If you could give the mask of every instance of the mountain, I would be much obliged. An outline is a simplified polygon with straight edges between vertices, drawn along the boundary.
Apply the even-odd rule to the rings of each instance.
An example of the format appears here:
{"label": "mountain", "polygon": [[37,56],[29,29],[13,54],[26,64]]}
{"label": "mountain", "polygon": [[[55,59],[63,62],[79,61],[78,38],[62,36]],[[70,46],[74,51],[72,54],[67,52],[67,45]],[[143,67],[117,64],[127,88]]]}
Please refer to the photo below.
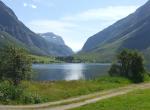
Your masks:
{"label": "mountain", "polygon": [[14,38],[12,36],[5,32],[0,32],[0,48],[1,48],[8,45],[15,45],[19,47],[25,48],[28,49],[25,47],[26,46],[21,43],[21,42]]}
{"label": "mountain", "polygon": [[100,60],[106,61],[110,61],[113,59],[114,59],[115,54],[119,52],[121,50],[125,48],[131,49],[135,49],[139,50],[145,54],[147,57],[147,53],[149,53],[150,47],[150,5],[150,1],[147,2],[147,3],[138,9],[132,14],[131,14],[125,18],[120,20],[102,31],[89,38],[85,44],[80,54],[84,55],[93,54],[99,57]]}
{"label": "mountain", "polygon": [[[8,33],[9,37],[14,37],[11,39],[15,39],[13,40],[18,41],[33,54],[40,55],[48,55],[61,56],[65,56],[69,54],[70,54],[70,52],[66,54],[66,52],[62,52],[65,50],[63,50],[64,48],[59,47],[53,43],[47,42],[44,38],[33,32],[22,23],[17,17],[14,12],[1,1],[0,2],[0,33],[4,33],[2,32]],[[4,44],[4,41],[3,42]]]}
{"label": "mountain", "polygon": [[65,45],[65,43],[61,36],[59,36],[51,32],[46,32],[48,33],[40,33],[39,35],[45,39],[46,40],[52,43],[59,45]]}
{"label": "mountain", "polygon": [[[73,54],[73,53],[72,49],[67,46],[61,36],[59,36],[51,32],[46,32],[48,33],[40,33],[39,35],[45,39],[48,43],[53,44],[58,48],[55,50],[60,49],[58,51],[64,56],[69,56]],[[61,56],[60,54],[59,56]]]}

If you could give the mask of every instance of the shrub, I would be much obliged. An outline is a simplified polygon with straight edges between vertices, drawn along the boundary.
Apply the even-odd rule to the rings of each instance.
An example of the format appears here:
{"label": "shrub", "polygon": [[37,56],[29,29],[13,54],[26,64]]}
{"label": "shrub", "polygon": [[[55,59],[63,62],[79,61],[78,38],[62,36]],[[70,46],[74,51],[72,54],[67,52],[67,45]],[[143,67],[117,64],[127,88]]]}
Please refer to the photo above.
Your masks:
{"label": "shrub", "polygon": [[6,102],[9,100],[14,100],[19,99],[23,92],[23,87],[19,86],[17,86],[17,87],[13,85],[6,81],[1,83],[0,84],[0,100]]}
{"label": "shrub", "polygon": [[146,72],[145,71],[143,60],[144,62],[144,60],[141,54],[136,51],[127,50],[123,50],[117,57],[117,61],[118,59],[117,63],[112,65],[109,71],[109,74],[112,76],[122,76],[130,79],[135,83],[143,82],[144,80],[144,76]]}
{"label": "shrub", "polygon": [[30,77],[31,67],[31,62],[29,58],[28,59],[28,55],[24,49],[17,48],[13,46],[9,46],[1,50],[0,51],[1,51],[0,58],[0,80],[10,80],[14,85],[18,85],[22,79],[23,80],[26,79]]}
{"label": "shrub", "polygon": [[25,104],[36,104],[44,102],[44,101],[39,95],[35,94],[26,93],[22,95],[21,102]]}
{"label": "shrub", "polygon": [[120,70],[121,70],[119,65],[115,64],[112,64],[112,65],[109,71],[108,72],[110,76],[120,76]]}

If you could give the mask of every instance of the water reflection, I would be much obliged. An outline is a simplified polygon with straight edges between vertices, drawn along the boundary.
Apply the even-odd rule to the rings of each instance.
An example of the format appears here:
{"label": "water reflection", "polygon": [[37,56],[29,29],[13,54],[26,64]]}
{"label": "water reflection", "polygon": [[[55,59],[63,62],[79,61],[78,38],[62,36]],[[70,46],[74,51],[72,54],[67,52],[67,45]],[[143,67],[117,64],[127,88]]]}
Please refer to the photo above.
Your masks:
{"label": "water reflection", "polygon": [[98,77],[105,74],[105,72],[106,74],[110,64],[35,64],[34,63],[33,68],[36,72],[36,75],[32,78],[35,80],[41,81],[45,81],[62,80],[73,80],[86,79],[90,79]]}
{"label": "water reflection", "polygon": [[66,70],[68,69],[69,70],[65,72],[66,76],[65,75],[65,80],[75,80],[84,79],[85,75],[84,77],[83,71],[85,67],[85,65],[83,64],[68,64],[68,66],[65,65],[63,66],[65,71]]}

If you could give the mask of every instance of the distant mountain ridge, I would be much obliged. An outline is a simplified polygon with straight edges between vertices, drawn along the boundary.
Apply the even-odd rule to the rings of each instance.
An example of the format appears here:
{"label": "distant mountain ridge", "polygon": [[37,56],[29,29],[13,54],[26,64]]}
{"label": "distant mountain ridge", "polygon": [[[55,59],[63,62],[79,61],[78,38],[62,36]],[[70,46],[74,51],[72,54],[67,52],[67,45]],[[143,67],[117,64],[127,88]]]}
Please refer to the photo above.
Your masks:
{"label": "distant mountain ridge", "polygon": [[63,48],[59,47],[53,43],[47,42],[44,38],[33,32],[28,28],[20,21],[18,19],[14,12],[1,1],[0,2],[0,30],[1,32],[5,32],[9,34],[14,39],[18,40],[23,45],[33,54],[40,55],[45,55],[62,56],[66,56],[73,54],[73,52],[71,52]]}
{"label": "distant mountain ridge", "polygon": [[54,43],[58,45],[66,45],[64,41],[61,36],[59,36],[51,32],[46,32],[48,33],[40,33],[39,35],[48,41]]}
{"label": "distant mountain ridge", "polygon": [[53,44],[57,46],[57,48],[61,48],[60,49],[59,51],[65,56],[69,56],[73,54],[74,53],[71,48],[67,46],[61,36],[55,34],[51,32],[46,32],[48,33],[40,33],[39,35],[44,38],[47,42]]}
{"label": "distant mountain ridge", "polygon": [[150,56],[146,55],[150,52],[150,15],[150,0],[148,2],[141,7],[137,9],[135,13],[131,14],[125,18],[120,20],[102,31],[89,38],[85,44],[81,52],[83,54],[89,54],[89,53],[98,55],[100,58],[101,59],[108,61],[112,61],[112,59],[114,59],[115,54],[116,54],[121,50],[125,48],[131,49],[135,49],[139,50],[144,53],[145,56],[148,57]]}

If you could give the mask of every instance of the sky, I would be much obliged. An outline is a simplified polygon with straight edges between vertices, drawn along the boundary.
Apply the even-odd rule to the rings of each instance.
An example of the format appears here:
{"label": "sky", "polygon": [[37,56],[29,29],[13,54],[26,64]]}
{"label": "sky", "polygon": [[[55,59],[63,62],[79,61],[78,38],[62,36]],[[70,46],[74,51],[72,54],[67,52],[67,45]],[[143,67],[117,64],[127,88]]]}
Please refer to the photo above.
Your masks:
{"label": "sky", "polygon": [[149,0],[2,0],[5,4],[9,6],[15,13],[19,19],[21,21],[28,27],[33,31],[36,33],[39,33],[52,32],[58,35],[62,36],[62,37],[67,45],[71,47],[74,51],[79,51],[83,46],[87,39],[98,32],[102,31],[104,29],[118,20],[125,17],[130,14],[134,12],[137,8],[141,6]]}

